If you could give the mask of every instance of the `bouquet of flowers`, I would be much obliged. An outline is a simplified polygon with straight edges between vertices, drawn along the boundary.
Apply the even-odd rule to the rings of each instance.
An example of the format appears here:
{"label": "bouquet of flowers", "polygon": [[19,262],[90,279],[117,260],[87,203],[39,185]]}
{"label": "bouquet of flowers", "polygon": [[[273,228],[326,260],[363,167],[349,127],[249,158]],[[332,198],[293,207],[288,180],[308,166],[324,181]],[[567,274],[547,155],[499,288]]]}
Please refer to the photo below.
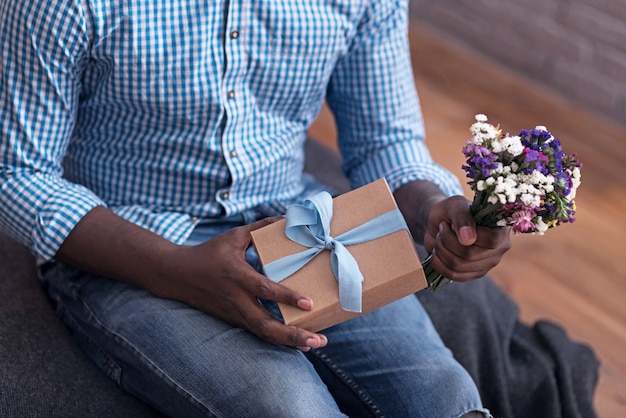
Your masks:
{"label": "bouquet of flowers", "polygon": [[[581,164],[574,155],[567,155],[562,151],[560,142],[543,126],[538,126],[531,130],[522,130],[519,135],[513,136],[503,133],[499,126],[489,124],[485,115],[480,114],[475,116],[476,122],[469,128],[472,136],[463,149],[467,164],[462,167],[470,180],[468,183],[475,194],[470,209],[478,226],[495,227],[511,226],[514,233],[529,233],[542,235],[550,228],[575,220],[575,198],[577,189],[581,182]],[[430,256],[422,263],[430,290],[434,291],[450,281],[430,267]]]}

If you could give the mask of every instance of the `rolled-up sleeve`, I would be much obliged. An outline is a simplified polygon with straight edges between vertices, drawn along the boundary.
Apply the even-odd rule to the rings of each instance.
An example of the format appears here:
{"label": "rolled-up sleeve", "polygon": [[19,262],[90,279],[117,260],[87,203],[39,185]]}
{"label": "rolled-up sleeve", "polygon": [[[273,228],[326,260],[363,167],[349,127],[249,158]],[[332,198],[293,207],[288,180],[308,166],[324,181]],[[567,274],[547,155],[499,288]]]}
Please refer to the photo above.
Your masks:
{"label": "rolled-up sleeve", "polygon": [[407,38],[408,24],[408,1],[384,1],[372,3],[365,15],[349,50],[340,60],[330,82],[328,92],[328,103],[336,119],[340,148],[344,161],[343,168],[355,188],[382,177],[386,178],[392,190],[414,180],[427,180],[432,182],[448,195],[461,194],[462,190],[457,178],[442,166],[433,162],[425,143],[423,122],[420,105],[415,87]]}
{"label": "rolled-up sleeve", "polygon": [[63,180],[62,160],[74,127],[76,110],[80,88],[80,68],[89,48],[87,21],[79,1],[50,3],[45,1],[8,1],[1,4],[0,36],[3,40],[2,56],[0,60],[0,114],[3,118],[0,129],[0,230],[30,248],[39,263],[51,259],[74,227],[87,212],[105,203],[87,188]]}

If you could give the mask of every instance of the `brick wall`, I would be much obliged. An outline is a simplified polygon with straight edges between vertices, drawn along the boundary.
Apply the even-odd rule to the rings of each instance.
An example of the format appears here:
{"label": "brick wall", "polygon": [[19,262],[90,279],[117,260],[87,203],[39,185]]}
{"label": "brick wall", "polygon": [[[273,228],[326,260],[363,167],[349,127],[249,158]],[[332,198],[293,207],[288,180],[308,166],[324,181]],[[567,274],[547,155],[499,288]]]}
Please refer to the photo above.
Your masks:
{"label": "brick wall", "polygon": [[412,18],[431,25],[476,50],[560,93],[578,105],[626,124],[626,0],[411,0],[411,12]]}

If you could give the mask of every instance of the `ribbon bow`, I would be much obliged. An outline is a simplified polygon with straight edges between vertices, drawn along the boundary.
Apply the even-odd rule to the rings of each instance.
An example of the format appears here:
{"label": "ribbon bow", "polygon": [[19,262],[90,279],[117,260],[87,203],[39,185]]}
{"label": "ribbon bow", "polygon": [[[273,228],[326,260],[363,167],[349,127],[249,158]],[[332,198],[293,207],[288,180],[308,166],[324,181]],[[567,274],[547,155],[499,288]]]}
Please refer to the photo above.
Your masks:
{"label": "ribbon bow", "polygon": [[378,216],[336,237],[330,236],[330,224],[333,214],[333,200],[329,193],[322,192],[306,200],[303,204],[290,206],[287,211],[285,233],[289,239],[307,248],[306,250],[278,259],[264,266],[265,275],[275,282],[280,282],[297,271],[313,259],[316,255],[325,250],[331,250],[331,265],[334,275],[338,282],[340,304],[344,310],[355,312],[361,312],[362,306],[362,288],[363,276],[356,261],[346,246],[370,241],[395,232],[407,228],[403,217],[398,209],[393,210]]}

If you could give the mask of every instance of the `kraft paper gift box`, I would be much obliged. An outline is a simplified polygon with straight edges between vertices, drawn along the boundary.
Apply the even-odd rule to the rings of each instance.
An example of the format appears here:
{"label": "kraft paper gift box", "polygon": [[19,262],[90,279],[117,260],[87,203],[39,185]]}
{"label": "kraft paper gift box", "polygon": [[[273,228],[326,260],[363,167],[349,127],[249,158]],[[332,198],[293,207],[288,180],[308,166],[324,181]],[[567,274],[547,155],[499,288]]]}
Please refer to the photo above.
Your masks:
{"label": "kraft paper gift box", "polygon": [[[362,288],[362,312],[345,311],[340,304],[338,283],[331,266],[331,252],[325,248],[302,267],[284,279],[280,283],[312,299],[314,303],[314,310],[308,311],[282,304],[278,304],[285,323],[316,332],[373,310],[425,288],[427,284],[415,246],[408,229],[405,228],[366,242],[345,246],[356,261],[363,277]],[[397,205],[385,180],[381,179],[332,199],[332,217],[330,221],[330,236],[336,237],[388,212],[397,210]],[[307,250],[305,246],[298,244],[286,236],[286,218],[252,232],[252,239],[262,264],[266,270],[270,263],[288,256]],[[406,228],[403,218],[401,222]]]}

